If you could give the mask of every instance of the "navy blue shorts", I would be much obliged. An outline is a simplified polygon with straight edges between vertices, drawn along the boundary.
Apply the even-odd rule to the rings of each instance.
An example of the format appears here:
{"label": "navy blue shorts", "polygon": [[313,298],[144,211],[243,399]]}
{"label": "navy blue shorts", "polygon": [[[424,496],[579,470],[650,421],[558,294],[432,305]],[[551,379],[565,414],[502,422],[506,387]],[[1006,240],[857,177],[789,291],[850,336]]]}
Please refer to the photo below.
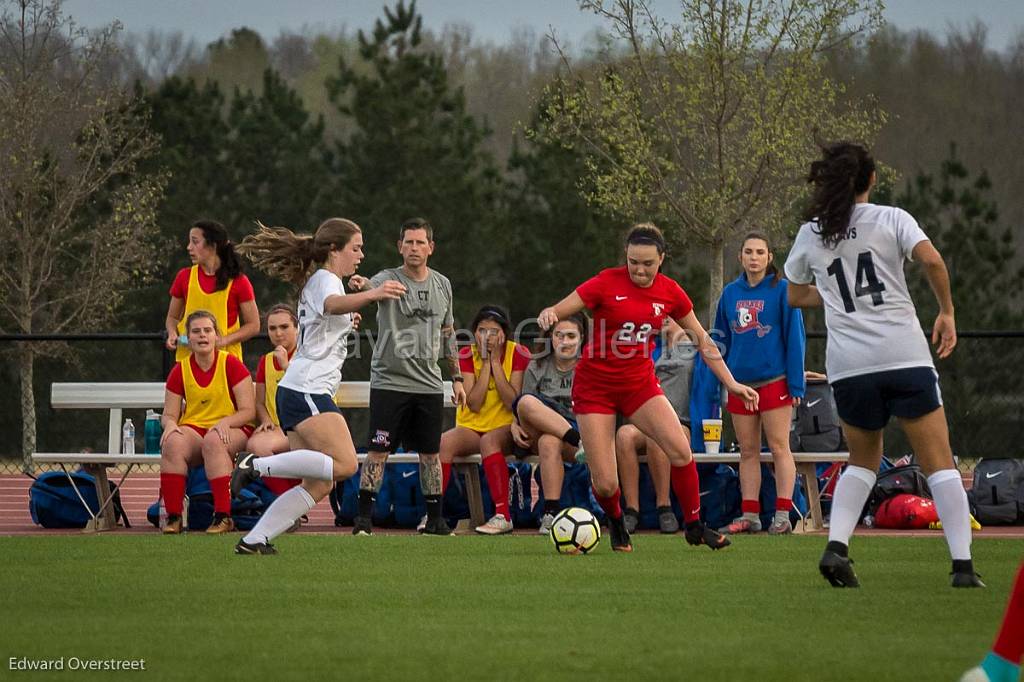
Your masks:
{"label": "navy blue shorts", "polygon": [[340,414],[341,411],[334,402],[332,396],[325,394],[312,394],[304,393],[279,385],[276,392],[275,403],[280,425],[284,432],[294,431],[296,426],[308,418],[319,414],[332,412]]}
{"label": "navy blue shorts", "polygon": [[875,431],[884,428],[892,416],[912,419],[926,415],[943,405],[936,371],[930,367],[914,367],[867,374],[841,379],[831,384],[839,416],[846,423],[861,429]]}
{"label": "navy blue shorts", "polygon": [[553,399],[539,393],[525,393],[516,397],[512,405],[512,413],[519,421],[518,410],[519,403],[523,397],[529,395],[541,401],[545,406],[554,411],[567,420],[572,428],[578,431],[578,424],[574,415],[568,412],[564,406]]}

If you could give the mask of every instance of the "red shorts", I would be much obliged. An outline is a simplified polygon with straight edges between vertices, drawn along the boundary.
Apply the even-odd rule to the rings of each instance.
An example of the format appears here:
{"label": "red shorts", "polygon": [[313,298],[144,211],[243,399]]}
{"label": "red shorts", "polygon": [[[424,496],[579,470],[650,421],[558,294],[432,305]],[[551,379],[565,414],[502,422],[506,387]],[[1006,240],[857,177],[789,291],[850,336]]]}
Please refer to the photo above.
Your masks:
{"label": "red shorts", "polygon": [[578,368],[574,377],[572,390],[573,412],[578,415],[591,413],[608,414],[620,414],[629,417],[650,399],[663,394],[660,383],[652,371],[637,378],[619,377],[614,380],[603,379],[592,372],[582,371]]}
{"label": "red shorts", "polygon": [[758,393],[759,399],[757,411],[748,410],[740,399],[732,394],[727,395],[727,410],[730,414],[747,415],[753,415],[769,411],[792,404],[792,397],[789,393],[787,380],[783,378],[755,389]]}
{"label": "red shorts", "polygon": [[[208,431],[208,429],[191,424],[184,424],[183,426],[187,427],[196,432],[199,436],[204,437]],[[246,424],[238,428],[243,431],[243,432],[247,438],[251,436],[255,430],[254,426],[250,424]]]}

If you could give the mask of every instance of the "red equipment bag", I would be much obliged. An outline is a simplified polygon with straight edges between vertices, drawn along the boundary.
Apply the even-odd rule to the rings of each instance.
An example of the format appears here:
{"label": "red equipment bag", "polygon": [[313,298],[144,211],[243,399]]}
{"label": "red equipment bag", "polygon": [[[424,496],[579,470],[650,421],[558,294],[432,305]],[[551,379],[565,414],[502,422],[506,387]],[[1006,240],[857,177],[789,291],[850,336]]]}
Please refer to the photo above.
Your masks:
{"label": "red equipment bag", "polygon": [[874,523],[875,527],[897,529],[919,529],[928,528],[929,523],[938,521],[938,515],[933,501],[929,499],[910,494],[899,494],[883,501],[875,512]]}

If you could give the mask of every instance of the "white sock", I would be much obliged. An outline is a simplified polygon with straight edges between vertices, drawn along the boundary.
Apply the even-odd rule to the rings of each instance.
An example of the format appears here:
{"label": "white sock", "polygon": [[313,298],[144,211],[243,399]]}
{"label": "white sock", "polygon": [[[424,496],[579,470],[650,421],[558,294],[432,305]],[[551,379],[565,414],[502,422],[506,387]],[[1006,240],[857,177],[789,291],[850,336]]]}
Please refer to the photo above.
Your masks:
{"label": "white sock", "polygon": [[286,531],[304,514],[308,513],[316,504],[314,500],[302,486],[298,485],[290,489],[278,497],[264,513],[254,527],[242,540],[248,544],[266,543]]}
{"label": "white sock", "polygon": [[829,541],[837,541],[848,545],[851,537],[876,480],[876,472],[850,464],[842,474],[836,486],[831,508],[829,535]]}
{"label": "white sock", "polygon": [[932,474],[927,479],[949,548],[953,560],[971,560],[970,546],[972,539],[968,501],[960,473],[954,469],[943,469]]}
{"label": "white sock", "polygon": [[308,478],[327,481],[333,481],[333,460],[328,456],[320,452],[307,449],[299,449],[275,455],[253,459],[253,467],[262,475],[289,478]]}

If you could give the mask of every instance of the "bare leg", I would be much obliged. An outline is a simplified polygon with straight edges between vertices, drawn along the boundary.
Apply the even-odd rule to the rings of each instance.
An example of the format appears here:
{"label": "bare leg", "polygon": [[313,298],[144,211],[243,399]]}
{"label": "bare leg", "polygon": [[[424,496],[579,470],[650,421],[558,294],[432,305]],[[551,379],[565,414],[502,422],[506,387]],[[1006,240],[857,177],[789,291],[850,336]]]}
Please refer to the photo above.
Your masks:
{"label": "bare leg", "polygon": [[667,507],[671,505],[669,490],[670,492],[671,464],[669,458],[661,448],[653,440],[648,438],[645,445],[647,456],[647,462],[656,496],[656,503],[658,507]]}
{"label": "bare leg", "polygon": [[760,461],[761,439],[761,415],[730,414],[740,447],[740,462],[739,466],[740,486],[742,501],[749,503],[758,503],[761,485],[761,466]]}
{"label": "bare leg", "polygon": [[639,511],[639,463],[638,458],[640,450],[645,448],[647,440],[639,430],[633,424],[626,424],[619,429],[616,434],[616,451],[617,469],[625,507]]}

